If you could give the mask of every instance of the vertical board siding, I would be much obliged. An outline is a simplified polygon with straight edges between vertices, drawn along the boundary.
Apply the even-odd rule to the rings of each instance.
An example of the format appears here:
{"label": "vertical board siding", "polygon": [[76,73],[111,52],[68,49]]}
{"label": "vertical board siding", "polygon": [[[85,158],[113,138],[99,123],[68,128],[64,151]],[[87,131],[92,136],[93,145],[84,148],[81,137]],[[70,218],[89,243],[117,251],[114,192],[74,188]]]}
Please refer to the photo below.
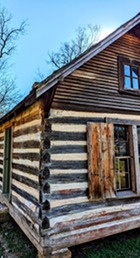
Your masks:
{"label": "vertical board siding", "polygon": [[126,34],[116,41],[104,50],[89,61],[76,70],[61,82],[55,93],[52,106],[60,108],[70,109],[70,108],[83,110],[85,109],[90,111],[105,109],[109,111],[114,110],[118,110],[118,112],[124,110],[127,112],[134,111],[140,111],[140,101],[139,96],[135,95],[126,94],[119,92],[118,69],[118,57],[119,55],[130,57],[131,59],[139,61],[140,57],[140,48],[139,39],[136,38],[128,34]]}
{"label": "vertical board siding", "polygon": [[101,123],[88,123],[87,126],[87,136],[88,158],[88,164],[89,186],[89,192],[90,200],[106,199],[109,198],[115,197],[114,182],[115,175],[114,158],[114,128],[113,124]]}

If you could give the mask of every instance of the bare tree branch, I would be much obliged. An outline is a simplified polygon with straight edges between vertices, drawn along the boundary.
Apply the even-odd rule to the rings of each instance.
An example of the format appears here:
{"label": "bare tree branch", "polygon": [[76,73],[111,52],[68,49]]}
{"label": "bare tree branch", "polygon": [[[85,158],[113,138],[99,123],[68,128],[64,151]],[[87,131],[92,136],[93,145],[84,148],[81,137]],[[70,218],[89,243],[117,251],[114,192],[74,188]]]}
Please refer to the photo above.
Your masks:
{"label": "bare tree branch", "polygon": [[7,72],[10,68],[9,64],[12,53],[14,52],[16,48],[16,44],[18,37],[24,33],[25,31],[26,23],[27,22],[23,21],[18,28],[14,28],[11,26],[12,20],[12,16],[8,14],[8,13],[5,8],[0,8],[0,117],[6,113],[8,111],[18,102],[21,97],[15,85],[15,82]]}
{"label": "bare tree branch", "polygon": [[90,24],[85,27],[78,27],[77,31],[76,29],[76,34],[75,39],[74,39],[69,42],[63,42],[57,52],[53,52],[53,51],[49,53],[48,54],[47,64],[51,66],[53,70],[56,69],[60,68],[71,61],[72,60],[76,57],[77,57],[86,50],[94,44],[97,43],[98,37],[99,39],[100,27],[98,26],[93,26]]}

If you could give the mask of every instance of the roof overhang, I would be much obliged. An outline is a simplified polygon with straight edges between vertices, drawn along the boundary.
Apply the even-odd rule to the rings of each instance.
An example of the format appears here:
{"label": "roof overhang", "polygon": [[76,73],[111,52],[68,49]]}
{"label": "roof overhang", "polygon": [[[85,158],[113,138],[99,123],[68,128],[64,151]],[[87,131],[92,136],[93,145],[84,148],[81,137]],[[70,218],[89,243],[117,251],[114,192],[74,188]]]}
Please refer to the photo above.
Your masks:
{"label": "roof overhang", "polygon": [[98,54],[114,42],[133,28],[140,23],[140,13],[137,14],[137,15],[127,22],[122,25],[108,36],[104,39],[94,46],[93,46],[87,50],[77,58],[75,59],[67,65],[65,66],[53,75],[48,78],[49,79],[44,80],[44,84],[43,82],[37,90],[36,88],[36,95],[37,99],[39,97],[51,88],[58,83],[75,70],[79,68],[82,65]]}

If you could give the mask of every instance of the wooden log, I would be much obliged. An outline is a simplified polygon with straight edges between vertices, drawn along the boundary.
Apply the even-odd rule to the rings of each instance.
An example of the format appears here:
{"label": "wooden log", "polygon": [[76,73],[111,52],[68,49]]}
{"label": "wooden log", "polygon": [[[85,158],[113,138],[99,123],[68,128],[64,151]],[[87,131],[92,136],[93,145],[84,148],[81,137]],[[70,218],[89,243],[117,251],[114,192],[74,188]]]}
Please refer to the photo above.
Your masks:
{"label": "wooden log", "polygon": [[12,203],[15,203],[23,212],[25,217],[26,214],[28,216],[34,225],[34,223],[40,224],[40,220],[38,218],[38,214],[37,212],[33,212],[30,208],[19,200],[14,194],[13,192],[12,197]]}
{"label": "wooden log", "polygon": [[39,148],[40,146],[40,142],[35,140],[30,140],[32,141],[28,140],[28,141],[21,142],[23,141],[19,142],[15,142],[17,141],[13,142],[13,148],[30,148],[28,149],[33,148]]}
{"label": "wooden log", "polygon": [[79,173],[78,175],[78,172],[75,176],[75,174],[71,174],[63,175],[65,174],[54,175],[50,175],[49,179],[48,180],[49,183],[57,182],[58,183],[67,183],[71,182],[71,183],[75,181],[75,177],[76,178],[76,182],[83,182],[88,181],[88,174],[86,173],[82,173],[84,174]]}
{"label": "wooden log", "polygon": [[39,169],[38,169],[34,167],[24,165],[13,163],[12,162],[12,166],[13,168],[18,170],[21,171],[31,174],[35,175],[39,175]]}
{"label": "wooden log", "polygon": [[68,132],[58,132],[60,131],[56,132],[47,133],[46,136],[47,137],[51,140],[78,140],[76,141],[81,140],[86,140],[86,133]]}
{"label": "wooden log", "polygon": [[38,207],[39,207],[39,203],[37,198],[36,198],[32,195],[23,190],[19,188],[15,185],[12,184],[12,188],[11,186],[12,190],[13,190],[20,195],[26,199],[30,201]]}
{"label": "wooden log", "polygon": [[79,161],[56,161],[54,160],[53,162],[49,164],[48,162],[48,167],[51,169],[58,169],[56,168],[61,169],[82,169],[87,168],[87,162],[86,160],[82,161],[81,160]]}
{"label": "wooden log", "polygon": [[47,151],[51,154],[55,154],[59,153],[57,154],[64,153],[86,153],[87,151],[87,146],[85,145],[63,145],[59,146],[52,146],[50,150]]}
{"label": "wooden log", "polygon": [[134,204],[137,202],[139,202],[140,198],[140,197],[136,195],[130,197],[130,196],[123,198],[112,199],[105,201],[101,200],[97,202],[91,202],[87,201],[87,202],[72,204],[64,205],[58,206],[60,207],[52,208],[50,211],[50,218],[53,218],[53,216],[59,216],[61,213],[61,216],[64,215],[76,214],[80,212],[85,212],[85,210],[88,210],[92,212],[93,208],[96,212],[96,209],[102,208],[113,207],[115,208],[117,205],[121,205]]}
{"label": "wooden log", "polygon": [[33,113],[35,114],[29,114],[23,117],[21,117],[21,119],[15,121],[15,127],[22,125],[22,128],[24,124],[31,122],[34,120],[36,120],[40,119],[39,112],[39,110],[38,110]]}
{"label": "wooden log", "polygon": [[15,179],[20,182],[26,184],[26,185],[36,189],[39,189],[39,183],[36,182],[30,179],[14,173],[12,173],[12,178]]}
{"label": "wooden log", "polygon": [[[54,191],[52,192],[51,190],[51,194],[48,195],[46,194],[46,198],[50,200],[59,200],[63,199],[76,198],[84,196],[88,196],[88,188],[84,189],[70,189],[62,190]],[[43,192],[45,193],[49,192],[45,189],[49,189],[48,188],[46,185],[46,183],[43,188]]]}
{"label": "wooden log", "polygon": [[49,118],[50,123],[62,123],[66,124],[64,123],[69,124],[69,123],[72,124],[86,124],[88,122],[105,122],[104,119],[105,118],[99,118],[95,117],[97,118],[91,117],[81,117],[83,118],[79,117],[81,118],[77,117],[55,117],[53,118]]}
{"label": "wooden log", "polygon": [[13,153],[12,157],[14,158],[12,159],[28,159],[32,161],[39,161],[40,160],[40,156],[39,153],[26,153],[26,150],[25,153]]}
{"label": "wooden log", "polygon": [[135,216],[137,217],[126,219],[122,219],[121,221],[113,222],[105,223],[100,226],[95,226],[87,228],[87,230],[80,230],[80,232],[77,230],[71,232],[71,234],[67,233],[62,234],[61,237],[58,237],[57,235],[52,238],[51,239],[52,247],[55,251],[55,249],[67,247],[72,246],[76,244],[80,244],[97,239],[111,235],[119,233],[136,228],[140,227],[140,218],[139,216]]}
{"label": "wooden log", "polygon": [[118,125],[120,124],[121,125],[140,125],[140,120],[128,119],[113,118],[107,118],[105,119],[107,123],[119,124]]}
{"label": "wooden log", "polygon": [[27,133],[27,135],[39,132],[41,129],[40,125],[36,125],[32,126],[16,130],[16,126],[14,131],[13,134],[14,139],[15,138],[22,135],[26,135]]}

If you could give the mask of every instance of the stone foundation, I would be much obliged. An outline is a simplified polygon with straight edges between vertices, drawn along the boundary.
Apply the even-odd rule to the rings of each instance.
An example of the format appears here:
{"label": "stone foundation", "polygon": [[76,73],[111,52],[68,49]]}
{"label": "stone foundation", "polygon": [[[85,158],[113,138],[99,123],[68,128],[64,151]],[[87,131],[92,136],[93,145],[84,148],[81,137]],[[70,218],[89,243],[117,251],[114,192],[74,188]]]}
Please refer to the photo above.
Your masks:
{"label": "stone foundation", "polygon": [[38,258],[71,258],[72,256],[72,255],[71,251],[66,248],[64,249],[58,250],[54,252],[53,252],[50,254],[46,253],[48,254],[42,254],[38,252]]}

